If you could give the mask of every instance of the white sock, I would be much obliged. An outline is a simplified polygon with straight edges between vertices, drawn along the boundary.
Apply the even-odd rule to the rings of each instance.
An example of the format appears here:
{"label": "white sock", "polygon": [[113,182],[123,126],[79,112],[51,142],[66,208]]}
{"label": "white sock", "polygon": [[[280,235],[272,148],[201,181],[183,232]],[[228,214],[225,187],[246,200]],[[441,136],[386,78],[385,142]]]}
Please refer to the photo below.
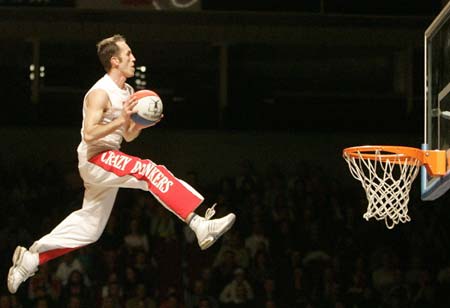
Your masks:
{"label": "white sock", "polygon": [[202,217],[194,213],[191,219],[190,218],[189,227],[194,231],[196,231],[197,228],[199,223],[202,221]]}
{"label": "white sock", "polygon": [[32,254],[34,260],[33,260],[35,264],[36,267],[38,267],[39,263],[39,253],[33,253],[29,252]]}
{"label": "white sock", "polygon": [[26,251],[24,255],[24,258],[26,258],[28,262],[24,262],[25,266],[28,270],[32,270],[37,269],[37,268],[39,264],[39,254],[37,253],[32,253],[28,251]]}

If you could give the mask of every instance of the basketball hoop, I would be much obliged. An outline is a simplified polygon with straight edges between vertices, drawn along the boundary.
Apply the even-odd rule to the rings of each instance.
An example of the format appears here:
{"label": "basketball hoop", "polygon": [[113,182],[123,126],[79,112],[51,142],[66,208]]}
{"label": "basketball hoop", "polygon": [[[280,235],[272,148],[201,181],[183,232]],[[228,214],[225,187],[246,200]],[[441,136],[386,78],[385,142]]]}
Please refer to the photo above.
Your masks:
{"label": "basketball hoop", "polygon": [[358,146],[356,147],[350,147],[343,150],[343,157],[347,162],[351,173],[354,178],[360,181],[365,191],[368,202],[367,212],[362,216],[367,220],[374,218],[377,220],[384,220],[388,229],[394,228],[396,224],[411,221],[408,213],[409,191],[410,193],[412,183],[415,179],[421,166],[424,165],[428,173],[435,176],[444,175],[446,170],[446,156],[445,151],[437,151],[421,150],[416,148],[400,146]]}

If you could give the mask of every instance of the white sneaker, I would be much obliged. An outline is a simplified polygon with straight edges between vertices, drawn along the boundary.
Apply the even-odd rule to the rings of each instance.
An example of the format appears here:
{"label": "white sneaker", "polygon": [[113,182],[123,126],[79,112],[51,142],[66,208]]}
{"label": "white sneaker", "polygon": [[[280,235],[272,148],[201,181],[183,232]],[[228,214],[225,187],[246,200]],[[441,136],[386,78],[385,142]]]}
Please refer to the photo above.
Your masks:
{"label": "white sneaker", "polygon": [[21,283],[25,281],[30,277],[34,275],[38,268],[39,258],[37,253],[33,253],[29,252],[25,247],[17,246],[14,252],[12,259],[13,264],[9,270],[7,281],[8,290],[14,294],[17,290]]}
{"label": "white sneaker", "polygon": [[231,213],[221,218],[217,219],[209,220],[215,213],[214,209],[215,203],[212,208],[210,208],[206,211],[205,218],[197,215],[194,215],[189,225],[196,235],[200,247],[203,251],[208,248],[212,245],[226,232],[232,227],[234,223],[236,218],[235,214]]}

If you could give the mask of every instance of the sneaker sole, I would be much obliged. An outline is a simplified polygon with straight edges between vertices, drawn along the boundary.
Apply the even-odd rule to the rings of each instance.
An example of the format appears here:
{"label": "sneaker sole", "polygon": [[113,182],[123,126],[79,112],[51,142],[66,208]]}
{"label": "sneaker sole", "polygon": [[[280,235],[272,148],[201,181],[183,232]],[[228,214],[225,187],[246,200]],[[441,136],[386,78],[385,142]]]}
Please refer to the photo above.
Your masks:
{"label": "sneaker sole", "polygon": [[13,288],[13,272],[17,265],[18,264],[22,261],[24,254],[27,250],[23,247],[17,246],[13,254],[12,261],[13,265],[10,268],[8,273],[7,284],[8,289],[10,293],[14,294],[18,290]]}
{"label": "sneaker sole", "polygon": [[200,246],[201,250],[205,250],[212,246],[217,240],[233,226],[235,221],[236,217],[234,214],[233,217],[230,223],[220,232],[214,237],[212,236],[207,238],[202,242],[201,242],[199,246]]}

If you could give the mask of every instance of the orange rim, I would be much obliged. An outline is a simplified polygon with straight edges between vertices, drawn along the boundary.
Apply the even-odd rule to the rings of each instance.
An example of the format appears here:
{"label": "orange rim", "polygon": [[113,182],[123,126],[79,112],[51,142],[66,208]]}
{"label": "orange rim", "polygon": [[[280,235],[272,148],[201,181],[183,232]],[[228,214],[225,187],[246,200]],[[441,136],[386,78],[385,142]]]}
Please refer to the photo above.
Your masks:
{"label": "orange rim", "polygon": [[384,162],[389,161],[395,163],[401,163],[411,158],[419,160],[427,169],[428,173],[434,176],[446,174],[446,152],[439,150],[422,150],[417,148],[401,146],[370,145],[369,145],[364,146],[358,146],[345,148],[343,151],[344,156],[360,159],[380,160]]}

